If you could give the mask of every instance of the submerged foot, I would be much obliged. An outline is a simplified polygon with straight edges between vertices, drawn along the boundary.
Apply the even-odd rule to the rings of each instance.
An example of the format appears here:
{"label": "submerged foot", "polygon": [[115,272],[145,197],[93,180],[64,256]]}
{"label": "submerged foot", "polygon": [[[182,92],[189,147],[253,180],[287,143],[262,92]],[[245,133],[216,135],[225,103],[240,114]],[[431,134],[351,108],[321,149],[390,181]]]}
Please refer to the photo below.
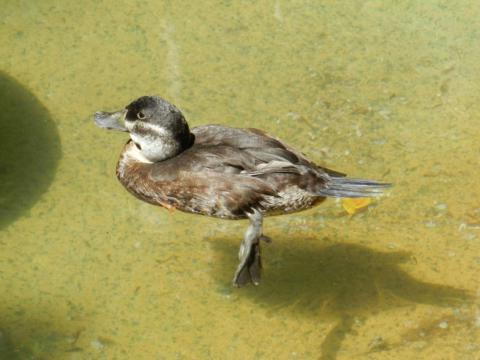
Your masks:
{"label": "submerged foot", "polygon": [[233,286],[237,287],[241,287],[251,282],[255,285],[257,285],[260,283],[262,263],[261,265],[261,257],[260,244],[258,241],[254,243],[247,249],[244,247],[241,252],[243,252],[242,257],[235,273],[233,281]]}

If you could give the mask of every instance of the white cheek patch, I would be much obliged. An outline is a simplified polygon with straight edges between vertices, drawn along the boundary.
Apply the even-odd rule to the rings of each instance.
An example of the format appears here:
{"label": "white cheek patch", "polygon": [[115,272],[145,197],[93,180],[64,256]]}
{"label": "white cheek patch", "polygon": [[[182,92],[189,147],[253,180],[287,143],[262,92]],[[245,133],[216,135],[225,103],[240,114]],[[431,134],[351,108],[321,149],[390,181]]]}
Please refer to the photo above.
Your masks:
{"label": "white cheek patch", "polygon": [[142,124],[144,128],[152,131],[156,136],[163,137],[171,137],[172,135],[171,133],[164,128],[159,126],[155,124],[149,123],[144,123]]}

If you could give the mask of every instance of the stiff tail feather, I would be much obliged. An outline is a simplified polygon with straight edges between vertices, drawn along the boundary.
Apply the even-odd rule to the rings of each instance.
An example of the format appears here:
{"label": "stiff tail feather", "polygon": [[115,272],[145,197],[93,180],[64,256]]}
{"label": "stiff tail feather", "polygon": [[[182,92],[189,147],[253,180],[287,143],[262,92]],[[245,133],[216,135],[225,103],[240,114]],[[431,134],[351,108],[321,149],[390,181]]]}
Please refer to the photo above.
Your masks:
{"label": "stiff tail feather", "polygon": [[383,194],[384,190],[393,186],[389,183],[382,183],[372,180],[330,176],[324,185],[324,188],[319,191],[317,195],[329,197],[349,198],[374,197]]}

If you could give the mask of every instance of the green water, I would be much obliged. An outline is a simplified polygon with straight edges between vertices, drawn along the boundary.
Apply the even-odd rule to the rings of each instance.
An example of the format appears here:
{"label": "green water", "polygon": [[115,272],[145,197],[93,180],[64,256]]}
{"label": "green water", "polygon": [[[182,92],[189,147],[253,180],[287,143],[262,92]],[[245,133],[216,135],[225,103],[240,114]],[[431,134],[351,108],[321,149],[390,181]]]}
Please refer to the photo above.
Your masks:
{"label": "green water", "polygon": [[[480,109],[480,5],[473,1],[206,1],[202,2],[3,0],[0,9],[0,187],[0,359],[15,359],[480,359],[480,143],[479,139]],[[209,123],[262,128],[277,135],[321,164],[354,176],[394,182],[395,188],[366,211],[350,217],[334,199],[305,213],[267,219],[264,232],[275,240],[263,249],[265,270],[260,287],[230,288],[238,246],[247,224],[166,211],[135,200],[117,181],[113,172],[126,134],[105,132],[93,126],[92,115],[96,110],[114,110],[145,94],[160,94],[180,107],[192,126]]]}

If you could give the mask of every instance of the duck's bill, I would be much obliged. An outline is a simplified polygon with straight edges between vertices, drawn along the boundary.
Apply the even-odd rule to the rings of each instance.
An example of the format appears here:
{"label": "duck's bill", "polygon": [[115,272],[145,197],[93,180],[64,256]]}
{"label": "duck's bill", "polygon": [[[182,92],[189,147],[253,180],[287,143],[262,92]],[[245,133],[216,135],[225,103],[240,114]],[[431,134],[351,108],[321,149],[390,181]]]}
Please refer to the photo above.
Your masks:
{"label": "duck's bill", "polygon": [[105,128],[110,130],[114,130],[127,132],[128,131],[124,124],[125,118],[126,110],[122,110],[115,112],[96,112],[94,116],[95,123],[101,128]]}

